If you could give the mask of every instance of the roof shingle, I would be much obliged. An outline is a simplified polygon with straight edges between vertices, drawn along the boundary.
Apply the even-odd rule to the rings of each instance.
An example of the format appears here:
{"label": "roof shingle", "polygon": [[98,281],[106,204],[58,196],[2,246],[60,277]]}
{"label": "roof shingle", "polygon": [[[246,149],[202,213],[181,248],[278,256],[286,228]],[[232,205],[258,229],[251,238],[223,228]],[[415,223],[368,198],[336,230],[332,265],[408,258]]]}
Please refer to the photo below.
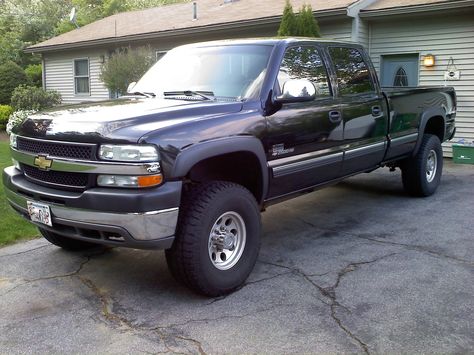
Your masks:
{"label": "roof shingle", "polygon": [[[97,21],[80,28],[31,46],[28,50],[39,49],[46,47],[55,46],[113,38],[117,38],[159,32],[194,28],[225,23],[229,23],[269,17],[281,16],[286,0],[242,0],[226,3],[222,0],[197,0],[197,7],[198,19],[193,21],[193,6],[192,2],[181,3],[142,10],[120,13]],[[292,0],[292,4],[296,12],[304,4],[311,4],[313,11],[320,12],[331,10],[344,9],[357,0]]]}

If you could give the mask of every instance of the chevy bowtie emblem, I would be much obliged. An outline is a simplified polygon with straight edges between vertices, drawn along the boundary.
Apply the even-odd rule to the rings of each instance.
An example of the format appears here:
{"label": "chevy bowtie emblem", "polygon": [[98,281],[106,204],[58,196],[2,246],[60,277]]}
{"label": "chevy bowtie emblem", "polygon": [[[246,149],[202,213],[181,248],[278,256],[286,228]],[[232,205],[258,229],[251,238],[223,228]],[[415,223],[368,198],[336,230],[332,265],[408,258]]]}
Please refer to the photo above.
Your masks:
{"label": "chevy bowtie emblem", "polygon": [[53,160],[48,158],[46,155],[38,155],[34,160],[34,165],[43,170],[47,170],[52,167]]}

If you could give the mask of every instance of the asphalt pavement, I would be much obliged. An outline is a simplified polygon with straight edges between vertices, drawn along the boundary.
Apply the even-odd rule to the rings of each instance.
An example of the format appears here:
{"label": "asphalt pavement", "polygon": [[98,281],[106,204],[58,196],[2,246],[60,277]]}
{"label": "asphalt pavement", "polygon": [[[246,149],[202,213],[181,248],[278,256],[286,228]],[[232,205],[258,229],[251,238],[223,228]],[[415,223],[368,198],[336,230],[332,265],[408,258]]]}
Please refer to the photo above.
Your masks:
{"label": "asphalt pavement", "polygon": [[163,252],[119,249],[99,249],[84,253],[66,252],[39,239],[0,249],[0,353],[211,353],[473,353],[474,346],[474,165],[453,165],[446,160],[442,183],[435,195],[428,198],[411,198],[403,192],[399,171],[391,173],[386,169],[360,175],[332,187],[271,207],[263,214],[264,230],[261,251],[254,271],[242,289],[226,297],[210,299],[195,295],[175,282],[168,272]]}

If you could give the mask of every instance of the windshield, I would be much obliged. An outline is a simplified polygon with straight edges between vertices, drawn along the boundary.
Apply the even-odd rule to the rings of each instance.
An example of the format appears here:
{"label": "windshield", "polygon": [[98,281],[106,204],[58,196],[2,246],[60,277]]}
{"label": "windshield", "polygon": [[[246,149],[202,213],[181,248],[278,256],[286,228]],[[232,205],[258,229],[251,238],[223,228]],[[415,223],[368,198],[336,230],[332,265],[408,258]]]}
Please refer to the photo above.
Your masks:
{"label": "windshield", "polygon": [[273,47],[266,45],[225,45],[210,47],[179,47],[169,52],[146,73],[132,90],[138,92],[152,93],[170,98],[173,94],[194,93],[203,93],[218,98],[244,99],[259,93],[265,74],[265,70]]}

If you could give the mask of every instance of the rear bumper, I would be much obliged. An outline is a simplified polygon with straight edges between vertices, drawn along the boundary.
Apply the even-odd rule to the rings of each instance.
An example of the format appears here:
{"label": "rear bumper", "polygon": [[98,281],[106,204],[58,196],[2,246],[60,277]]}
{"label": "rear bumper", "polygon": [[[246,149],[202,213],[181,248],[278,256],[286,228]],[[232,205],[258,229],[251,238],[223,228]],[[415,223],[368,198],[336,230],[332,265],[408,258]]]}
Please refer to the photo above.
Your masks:
{"label": "rear bumper", "polygon": [[181,189],[181,182],[174,182],[166,183],[162,187],[148,190],[92,189],[81,193],[56,190],[34,184],[25,179],[22,173],[13,167],[7,167],[3,173],[3,180],[6,196],[11,206],[20,214],[29,220],[27,210],[27,201],[35,201],[49,205],[51,210],[53,227],[37,224],[39,227],[67,237],[105,245],[128,247],[142,249],[166,249],[171,247],[173,241],[178,218]]}

